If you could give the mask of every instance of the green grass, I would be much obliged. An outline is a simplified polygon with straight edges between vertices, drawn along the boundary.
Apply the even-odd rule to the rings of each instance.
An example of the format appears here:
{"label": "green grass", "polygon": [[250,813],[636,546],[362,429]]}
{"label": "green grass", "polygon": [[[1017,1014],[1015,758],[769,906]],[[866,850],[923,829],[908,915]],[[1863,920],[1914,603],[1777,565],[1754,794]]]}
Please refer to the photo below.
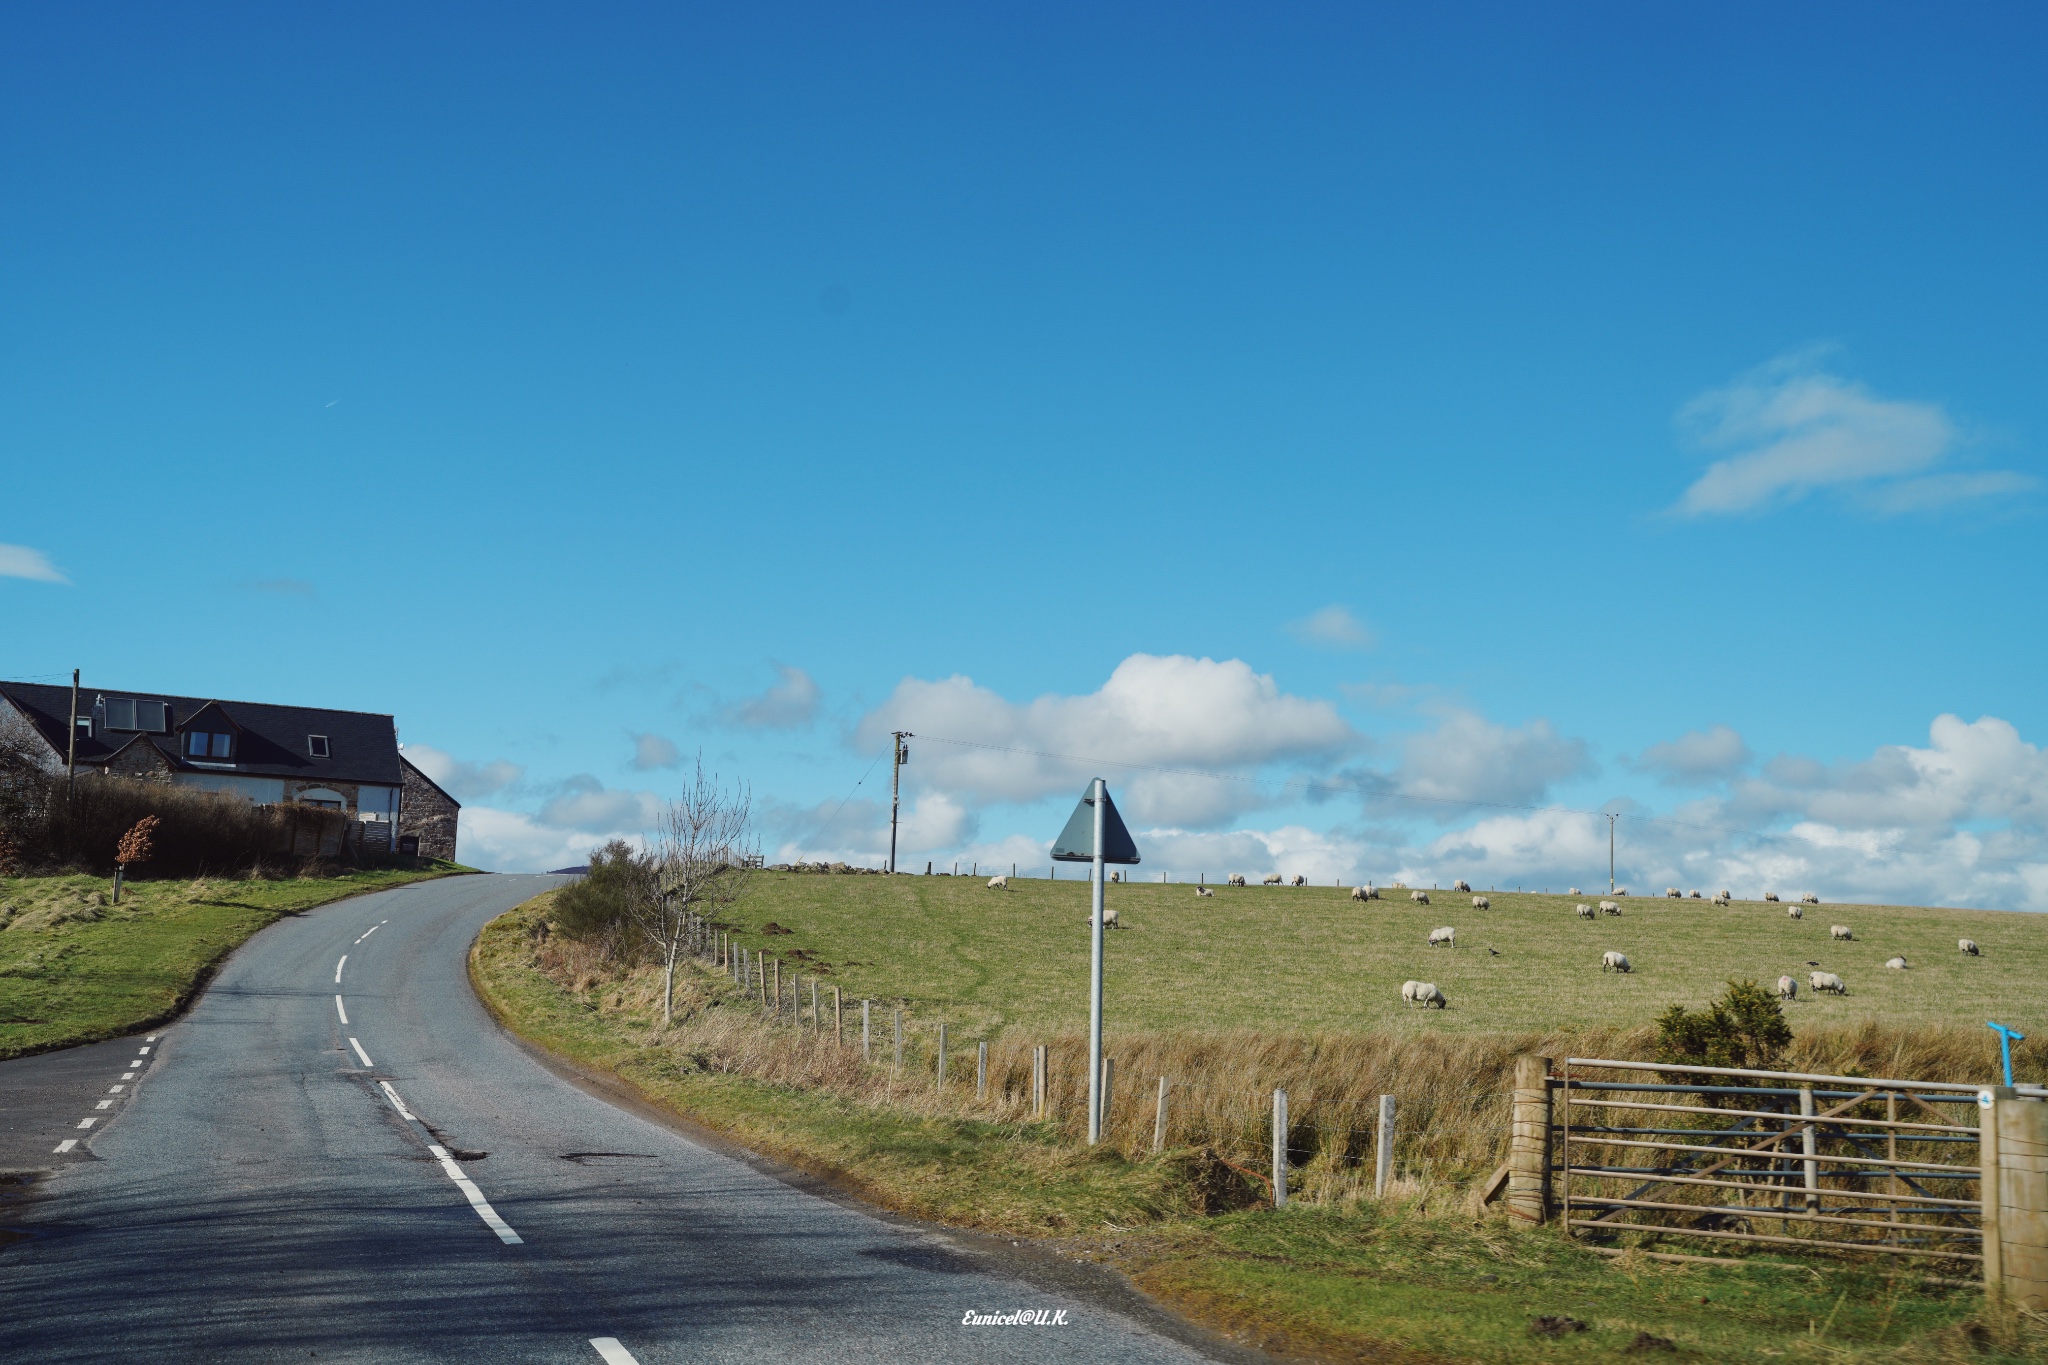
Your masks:
{"label": "green grass", "polygon": [[[1544,1229],[1465,1214],[1455,1192],[1438,1185],[1421,1200],[1246,1208],[1241,1182],[1231,1212],[1203,1215],[1195,1181],[1215,1171],[1196,1150],[1141,1158],[1065,1142],[1056,1127],[917,1112],[724,1071],[704,1040],[738,1026],[797,1047],[803,1035],[752,1021],[722,980],[686,966],[677,1030],[661,1032],[645,969],[569,988],[539,969],[534,930],[547,911],[545,896],[495,920],[477,940],[470,972],[481,995],[506,1026],[569,1059],[616,1074],[652,1101],[900,1212],[1019,1237],[1044,1237],[1063,1254],[1114,1265],[1197,1320],[1276,1352],[1341,1360],[1532,1362],[1614,1360],[1635,1349],[1653,1358],[1728,1361],[2013,1361],[2040,1357],[2000,1350],[1975,1325],[1980,1296],[1882,1269],[1756,1261],[1743,1268],[1666,1264],[1637,1257],[1613,1262]],[[1531,1333],[1534,1318],[1561,1315],[1584,1321],[1587,1329],[1554,1339]],[[1671,1343],[1671,1351],[1638,1344],[1639,1333]]]}
{"label": "green grass", "polygon": [[441,862],[413,870],[352,871],[335,877],[283,880],[132,881],[126,886],[120,906],[111,905],[111,880],[85,875],[0,879],[0,1059],[120,1036],[159,1023],[177,1012],[221,959],[255,932],[283,916],[347,897],[468,869]]}
{"label": "green grass", "polygon": [[[1154,1030],[1246,1028],[1406,1035],[1420,1032],[1482,1034],[1645,1025],[1670,1004],[1701,1005],[1733,977],[1772,983],[1784,972],[1800,980],[1800,998],[1786,1011],[1795,1030],[1872,1019],[1895,1025],[2009,1023],[2029,1033],[2048,1029],[2048,915],[1898,906],[1811,905],[1797,922],[1780,905],[1625,898],[1621,918],[1576,919],[1571,897],[1496,892],[1489,910],[1473,909],[1470,896],[1434,891],[1432,906],[1411,905],[1402,891],[1362,904],[1336,888],[1218,888],[1214,898],[1198,898],[1189,886],[1138,883],[1107,888],[1124,927],[1106,935],[1106,999],[1111,1028]],[[1070,1031],[1086,1022],[1087,888],[1083,881],[1020,880],[1005,894],[967,877],[766,874],[758,875],[738,917],[741,942],[781,956],[808,952],[852,997],[907,998],[982,1030]],[[1447,1012],[1404,1007],[1398,989],[1408,977],[1436,982],[1452,1001]],[[1813,999],[1805,987],[1809,959],[1844,977],[1849,995]],[[1601,973],[1600,955],[1611,948],[1629,955],[1632,975]],[[1456,950],[1425,947],[1427,931],[1445,924],[1458,929]],[[1975,938],[1984,956],[1967,958],[1955,947],[1958,937]],[[1831,942],[1831,923],[1849,924],[1854,942]],[[1912,963],[1903,973],[1881,966],[1894,953]],[[793,933],[761,935],[771,920]]]}

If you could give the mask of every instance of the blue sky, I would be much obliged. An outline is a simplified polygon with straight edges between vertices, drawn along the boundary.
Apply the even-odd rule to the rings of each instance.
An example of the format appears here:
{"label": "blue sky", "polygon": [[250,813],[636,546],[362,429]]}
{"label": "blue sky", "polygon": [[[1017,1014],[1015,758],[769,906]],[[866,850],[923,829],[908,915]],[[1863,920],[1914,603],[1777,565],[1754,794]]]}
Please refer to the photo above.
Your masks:
{"label": "blue sky", "polygon": [[1094,770],[1123,792],[1154,871],[1283,870],[1564,887],[1605,877],[1605,821],[1570,811],[1624,810],[1624,879],[2048,908],[2042,635],[2047,96],[2036,7],[1720,6],[1688,16],[1633,7],[719,7],[12,10],[0,28],[0,675],[392,711],[410,748],[468,801],[464,855],[502,869],[556,865],[646,823],[690,754],[754,785],[771,854],[875,858],[887,728],[1079,757],[1082,764],[921,743],[910,768],[908,858],[1030,864]]}

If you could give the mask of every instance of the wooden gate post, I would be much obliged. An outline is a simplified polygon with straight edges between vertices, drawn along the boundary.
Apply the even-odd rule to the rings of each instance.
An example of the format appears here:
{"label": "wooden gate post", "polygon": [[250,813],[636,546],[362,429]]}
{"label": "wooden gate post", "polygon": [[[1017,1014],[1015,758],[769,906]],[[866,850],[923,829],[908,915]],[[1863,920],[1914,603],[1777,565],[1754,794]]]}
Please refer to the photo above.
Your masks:
{"label": "wooden gate post", "polygon": [[[1987,1133],[1995,1129],[1995,1166],[1986,1160],[1986,1227],[1987,1277],[1993,1266],[1989,1243],[1994,1232],[2000,1244],[1996,1259],[2003,1301],[2008,1307],[2034,1314],[2048,1313],[2048,1102],[2020,1098],[2009,1088],[1995,1088],[1992,1107],[1985,1115]],[[1995,1228],[1989,1215],[1996,1202]]]}
{"label": "wooden gate post", "polygon": [[1513,1213],[1537,1224],[1546,1221],[1549,1210],[1550,1141],[1552,1112],[1549,1073],[1551,1058],[1525,1054],[1516,1059],[1513,1098],[1508,1205]]}

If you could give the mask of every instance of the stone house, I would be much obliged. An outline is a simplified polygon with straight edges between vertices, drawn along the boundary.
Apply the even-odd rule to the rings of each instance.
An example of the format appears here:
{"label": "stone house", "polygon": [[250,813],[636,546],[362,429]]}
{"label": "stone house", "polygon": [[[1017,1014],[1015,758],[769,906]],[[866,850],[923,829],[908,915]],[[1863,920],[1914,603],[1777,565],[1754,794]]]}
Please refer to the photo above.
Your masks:
{"label": "stone house", "polygon": [[171,783],[242,796],[256,804],[297,804],[342,812],[359,826],[360,846],[455,859],[457,802],[410,763],[401,752],[394,719],[385,714],[81,688],[73,715],[73,689],[65,685],[0,682],[0,728],[39,747],[46,767],[61,772],[71,757],[67,731],[75,731],[77,770]]}

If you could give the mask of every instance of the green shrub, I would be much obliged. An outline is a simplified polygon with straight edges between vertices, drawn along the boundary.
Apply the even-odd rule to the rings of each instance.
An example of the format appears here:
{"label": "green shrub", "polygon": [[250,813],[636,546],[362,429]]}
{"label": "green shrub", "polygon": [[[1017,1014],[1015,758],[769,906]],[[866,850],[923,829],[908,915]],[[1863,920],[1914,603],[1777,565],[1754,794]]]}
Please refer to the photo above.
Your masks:
{"label": "green shrub", "polygon": [[654,858],[621,840],[614,840],[591,854],[588,873],[556,894],[549,914],[557,930],[571,938],[601,947],[611,959],[635,958],[639,941],[630,918],[632,908],[655,894]]}
{"label": "green shrub", "polygon": [[1793,1039],[1778,1000],[1753,981],[1730,981],[1722,996],[1697,1013],[1675,1004],[1656,1020],[1659,1060],[1669,1063],[1752,1069],[1770,1069]]}

